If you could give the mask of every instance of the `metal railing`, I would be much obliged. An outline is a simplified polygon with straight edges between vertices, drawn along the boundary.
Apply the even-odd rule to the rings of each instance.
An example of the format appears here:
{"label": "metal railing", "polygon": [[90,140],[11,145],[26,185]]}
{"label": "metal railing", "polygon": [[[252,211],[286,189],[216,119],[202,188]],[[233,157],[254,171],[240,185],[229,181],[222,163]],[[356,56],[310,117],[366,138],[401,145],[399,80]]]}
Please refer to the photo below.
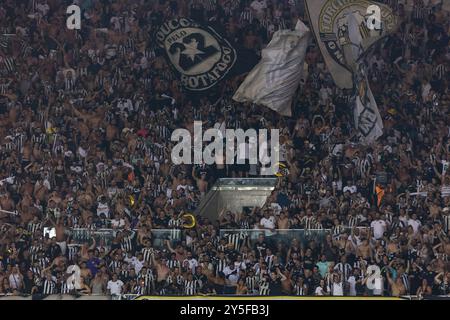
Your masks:
{"label": "metal railing", "polygon": [[[311,241],[322,242],[324,241],[327,235],[333,235],[333,229],[276,229],[272,230],[252,229],[220,229],[220,237],[225,237],[231,234],[240,234],[248,237],[252,246],[258,239],[260,235],[264,235],[267,240],[274,243],[282,242],[285,245],[289,246],[294,239],[295,239],[304,244]],[[345,225],[343,231],[350,235],[353,228]],[[372,227],[354,227],[365,233]]]}
{"label": "metal railing", "polygon": [[265,239],[270,242],[274,244],[278,243],[282,243],[289,246],[294,239],[304,244],[310,241],[315,241],[320,242],[324,241],[326,236],[331,233],[331,229],[278,229],[272,230],[250,229],[220,229],[220,237],[225,237],[231,234],[237,234],[248,237],[251,245],[254,245],[257,241],[260,235],[264,235]]}
{"label": "metal railing", "polygon": [[[101,229],[93,230],[85,228],[71,228],[68,233],[76,244],[81,244],[86,242],[90,242],[94,237],[97,244],[101,244],[105,246],[110,246],[113,240],[116,236],[118,232],[124,230],[116,229]],[[182,230],[178,229],[152,229],[149,235],[153,243],[153,247],[158,248],[163,248],[165,240],[169,240],[173,243],[181,240]],[[137,233],[137,229],[132,231]]]}

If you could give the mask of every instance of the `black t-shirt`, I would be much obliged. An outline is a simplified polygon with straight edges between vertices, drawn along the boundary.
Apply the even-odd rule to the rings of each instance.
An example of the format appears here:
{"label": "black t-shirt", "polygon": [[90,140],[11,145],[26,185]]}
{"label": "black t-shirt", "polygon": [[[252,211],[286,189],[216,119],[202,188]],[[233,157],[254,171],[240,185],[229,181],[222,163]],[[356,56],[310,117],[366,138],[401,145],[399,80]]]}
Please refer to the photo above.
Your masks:
{"label": "black t-shirt", "polygon": [[207,283],[208,279],[207,278],[204,274],[195,274],[194,276],[194,280],[200,280],[201,282],[201,286],[204,287]]}
{"label": "black t-shirt", "polygon": [[160,217],[156,217],[154,220],[155,225],[165,227],[169,226],[168,225],[168,221],[167,217],[161,218]]}
{"label": "black t-shirt", "polygon": [[276,280],[272,280],[272,278],[269,283],[270,295],[281,295],[282,293],[282,288],[281,281],[278,277]]}
{"label": "black t-shirt", "polygon": [[254,249],[256,253],[256,257],[257,259],[261,256],[265,254],[265,250],[268,246],[266,242],[263,241],[261,244],[259,241],[254,245]]}
{"label": "black t-shirt", "polygon": [[60,246],[56,244],[52,244],[49,248],[47,252],[47,253],[51,258],[52,259],[56,258],[61,252],[61,250]]}
{"label": "black t-shirt", "polygon": [[423,275],[423,279],[424,277],[427,281],[429,286],[433,286],[434,282],[434,279],[436,275],[436,273],[432,271],[425,271]]}
{"label": "black t-shirt", "polygon": [[31,294],[31,291],[34,284],[34,279],[32,278],[24,277],[23,281],[24,283],[24,289],[23,289],[25,294]]}
{"label": "black t-shirt", "polygon": [[336,252],[337,252],[336,248],[334,248],[330,246],[327,244],[325,244],[323,249],[323,253],[325,256],[327,261],[332,261],[336,260]]}
{"label": "black t-shirt", "polygon": [[416,293],[418,288],[420,287],[422,279],[421,273],[419,270],[415,271],[414,270],[409,273],[410,294],[414,294]]}
{"label": "black t-shirt", "polygon": [[315,266],[314,259],[311,257],[305,256],[304,259],[304,268],[306,269],[313,270],[314,266]]}
{"label": "black t-shirt", "polygon": [[309,295],[313,293],[314,287],[314,279],[312,277],[308,277],[304,279],[304,284],[308,285],[307,286],[307,290],[305,291],[307,291],[305,295]]}

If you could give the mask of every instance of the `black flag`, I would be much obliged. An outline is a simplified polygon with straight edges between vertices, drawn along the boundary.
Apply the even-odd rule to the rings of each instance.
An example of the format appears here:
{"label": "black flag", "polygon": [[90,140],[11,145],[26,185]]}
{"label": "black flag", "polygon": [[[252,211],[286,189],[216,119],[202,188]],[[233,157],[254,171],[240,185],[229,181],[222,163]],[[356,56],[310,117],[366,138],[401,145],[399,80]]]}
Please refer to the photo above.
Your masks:
{"label": "black flag", "polygon": [[258,61],[256,54],[250,54],[249,51],[240,50],[236,50],[234,45],[215,31],[212,27],[201,24],[187,18],[180,18],[167,21],[161,25],[156,34],[156,40],[159,47],[164,51],[166,58],[173,70],[178,76],[184,89],[193,93],[197,92],[201,93],[214,87],[223,80],[228,77],[245,73],[251,70]]}

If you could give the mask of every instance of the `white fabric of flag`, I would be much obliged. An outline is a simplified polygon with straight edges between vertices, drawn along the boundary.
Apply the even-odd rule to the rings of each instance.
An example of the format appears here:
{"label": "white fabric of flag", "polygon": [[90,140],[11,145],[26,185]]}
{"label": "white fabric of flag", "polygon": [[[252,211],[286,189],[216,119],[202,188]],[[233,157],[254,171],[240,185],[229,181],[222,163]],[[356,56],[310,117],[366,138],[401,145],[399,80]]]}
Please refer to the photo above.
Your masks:
{"label": "white fabric of flag", "polygon": [[310,38],[310,30],[302,21],[298,20],[295,30],[280,30],[275,32],[272,39],[265,49],[262,50],[262,56],[261,60],[248,75],[233,96],[233,100],[240,102],[251,102],[259,105],[263,105],[285,116],[292,116],[291,107],[294,96],[303,76],[303,67],[306,51]]}

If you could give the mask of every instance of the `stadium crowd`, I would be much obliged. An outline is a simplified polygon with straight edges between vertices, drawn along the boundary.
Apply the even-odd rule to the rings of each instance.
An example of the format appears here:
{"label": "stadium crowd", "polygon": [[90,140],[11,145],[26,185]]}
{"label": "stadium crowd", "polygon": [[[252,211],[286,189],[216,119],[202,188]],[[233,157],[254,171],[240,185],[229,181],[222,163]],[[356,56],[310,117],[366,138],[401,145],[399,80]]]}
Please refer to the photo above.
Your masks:
{"label": "stadium crowd", "polygon": [[[209,294],[312,295],[449,295],[450,270],[449,253],[450,175],[447,168],[450,160],[449,15],[439,0],[387,0],[401,20],[398,31],[377,47],[370,62],[370,83],[384,122],[384,135],[369,146],[358,143],[349,106],[350,93],[336,88],[313,39],[307,51],[308,78],[298,91],[291,118],[284,118],[270,110],[254,105],[235,103],[230,99],[244,77],[227,78],[220,85],[220,99],[192,99],[184,93],[151,36],[162,22],[171,17],[186,16],[211,25],[229,39],[259,53],[277,29],[293,27],[300,16],[306,23],[303,1],[283,0],[197,0],[145,1],[79,0],[83,19],[80,31],[66,29],[66,9],[73,1],[51,0],[7,0],[0,2],[0,294],[136,294],[179,295]],[[184,230],[181,214],[193,211],[218,177],[258,177],[258,172],[243,166],[172,165],[170,134],[175,128],[191,128],[195,119],[203,122],[204,128],[281,128],[281,147],[288,169],[264,207],[242,212],[222,211],[217,222],[198,217],[196,227]],[[91,239],[78,243],[71,234],[72,228],[98,229],[113,228],[115,237],[109,244]],[[320,230],[323,240],[296,238],[280,242],[276,235],[287,229]],[[181,229],[181,241],[166,240],[162,246],[154,247],[152,229]],[[369,290],[367,269],[379,266],[383,285]],[[256,241],[250,228],[262,231]],[[54,236],[43,231],[54,228]],[[244,230],[227,233],[227,228]]]}

